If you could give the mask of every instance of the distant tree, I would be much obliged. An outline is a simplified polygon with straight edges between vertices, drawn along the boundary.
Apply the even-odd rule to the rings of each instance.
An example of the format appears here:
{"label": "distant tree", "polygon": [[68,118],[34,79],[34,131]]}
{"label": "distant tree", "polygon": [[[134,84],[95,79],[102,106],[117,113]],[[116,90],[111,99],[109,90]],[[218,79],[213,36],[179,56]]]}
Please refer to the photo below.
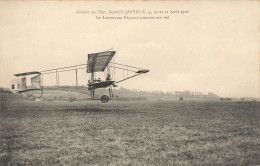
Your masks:
{"label": "distant tree", "polygon": [[11,91],[3,88],[0,88],[0,93],[13,93]]}

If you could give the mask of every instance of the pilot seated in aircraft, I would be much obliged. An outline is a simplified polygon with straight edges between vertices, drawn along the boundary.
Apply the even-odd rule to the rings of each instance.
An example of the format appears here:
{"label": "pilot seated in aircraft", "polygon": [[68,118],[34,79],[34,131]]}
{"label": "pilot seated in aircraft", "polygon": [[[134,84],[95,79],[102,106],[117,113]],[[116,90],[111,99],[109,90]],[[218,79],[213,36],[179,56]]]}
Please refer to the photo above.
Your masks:
{"label": "pilot seated in aircraft", "polygon": [[106,78],[106,81],[110,81],[111,79],[111,75],[109,73]]}

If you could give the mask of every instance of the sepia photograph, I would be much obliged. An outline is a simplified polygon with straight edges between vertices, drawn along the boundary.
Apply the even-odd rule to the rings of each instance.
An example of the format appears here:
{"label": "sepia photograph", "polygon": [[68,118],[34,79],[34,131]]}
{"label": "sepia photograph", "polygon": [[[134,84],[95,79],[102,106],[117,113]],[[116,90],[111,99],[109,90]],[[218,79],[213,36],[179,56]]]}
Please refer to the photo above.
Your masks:
{"label": "sepia photograph", "polygon": [[0,165],[7,166],[26,165],[138,165],[157,166],[174,165],[178,166],[191,165],[260,165],[260,5],[259,1],[152,1],[46,1],[0,1]]}

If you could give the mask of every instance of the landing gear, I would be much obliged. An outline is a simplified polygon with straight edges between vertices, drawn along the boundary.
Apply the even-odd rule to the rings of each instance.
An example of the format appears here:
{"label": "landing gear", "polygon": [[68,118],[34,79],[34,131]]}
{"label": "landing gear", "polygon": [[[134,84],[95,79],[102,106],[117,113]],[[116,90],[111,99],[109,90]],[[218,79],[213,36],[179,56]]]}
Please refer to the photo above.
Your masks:
{"label": "landing gear", "polygon": [[90,89],[91,97],[93,100],[95,96],[95,90],[94,89]]}
{"label": "landing gear", "polygon": [[110,87],[108,88],[109,92],[110,98],[113,98],[113,94],[112,87]]}
{"label": "landing gear", "polygon": [[106,95],[102,95],[101,98],[101,102],[103,103],[107,103],[109,100],[109,96]]}

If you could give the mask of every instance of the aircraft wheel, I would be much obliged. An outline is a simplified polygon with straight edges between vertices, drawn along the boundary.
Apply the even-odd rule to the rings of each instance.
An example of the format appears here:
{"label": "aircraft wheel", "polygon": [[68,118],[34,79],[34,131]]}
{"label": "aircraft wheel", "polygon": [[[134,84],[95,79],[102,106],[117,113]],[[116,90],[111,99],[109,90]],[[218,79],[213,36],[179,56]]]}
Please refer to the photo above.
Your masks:
{"label": "aircraft wheel", "polygon": [[101,102],[104,103],[105,103],[109,101],[109,97],[106,95],[102,95],[101,98]]}

